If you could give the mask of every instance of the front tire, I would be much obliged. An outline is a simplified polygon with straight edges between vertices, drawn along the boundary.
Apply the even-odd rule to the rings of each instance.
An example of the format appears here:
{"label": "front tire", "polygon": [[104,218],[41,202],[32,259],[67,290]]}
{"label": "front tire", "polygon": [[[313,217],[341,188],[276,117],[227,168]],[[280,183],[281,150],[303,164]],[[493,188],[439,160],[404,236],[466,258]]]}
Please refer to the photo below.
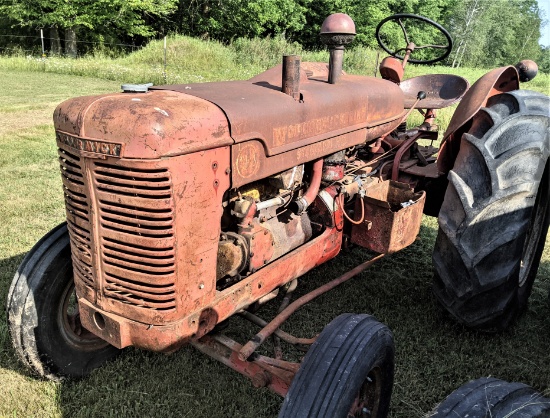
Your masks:
{"label": "front tire", "polygon": [[339,316],[326,326],[306,355],[289,389],[278,418],[300,418],[329,417],[334,418],[357,417],[383,418],[387,416],[392,392],[394,367],[394,351],[393,338],[390,330],[371,316],[367,315],[357,315],[348,313]]}
{"label": "front tire", "polygon": [[549,197],[550,99],[546,96],[532,91],[514,91],[493,97],[475,116],[467,133],[462,136],[459,154],[449,175],[449,183],[439,215],[439,230],[433,256],[435,271],[433,292],[445,309],[459,321],[469,327],[497,332],[507,328],[526,308],[545,243],[549,221]]}
{"label": "front tire", "polygon": [[544,397],[532,388],[522,383],[510,383],[494,378],[481,378],[469,382],[454,391],[440,404],[434,410],[429,416],[433,418],[454,418],[458,417],[481,418],[537,418],[550,417],[550,399]]}
{"label": "front tire", "polygon": [[80,323],[74,285],[70,246],[66,223],[63,223],[44,236],[25,257],[15,275],[8,293],[7,309],[8,327],[13,345],[20,360],[36,374],[49,379],[56,380],[65,377],[81,378],[108,360],[116,356],[119,350],[87,331]]}

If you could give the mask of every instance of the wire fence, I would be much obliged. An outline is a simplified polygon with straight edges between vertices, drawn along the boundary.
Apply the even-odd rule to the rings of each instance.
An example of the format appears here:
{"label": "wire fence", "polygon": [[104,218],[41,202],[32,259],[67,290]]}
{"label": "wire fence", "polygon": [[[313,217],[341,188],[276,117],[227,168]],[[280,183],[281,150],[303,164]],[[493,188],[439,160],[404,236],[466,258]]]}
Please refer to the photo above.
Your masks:
{"label": "wire fence", "polygon": [[63,56],[68,54],[61,52],[67,49],[66,46],[70,41],[77,45],[77,51],[86,53],[96,50],[104,50],[108,48],[112,51],[117,50],[121,50],[125,52],[133,52],[142,48],[142,45],[115,42],[77,40],[69,41],[61,37],[57,38],[45,36],[42,29],[40,34],[34,35],[4,34],[0,34],[0,53],[7,54],[19,54],[23,53],[30,54],[40,54],[44,57],[54,55]]}
{"label": "wire fence", "polygon": [[[167,49],[167,36],[163,40],[163,49],[158,56],[158,62],[141,65],[138,70],[132,64],[126,65],[116,58],[124,58],[128,53],[142,50],[145,46],[116,42],[102,42],[82,40],[75,40],[79,52],[76,56],[68,53],[56,53],[52,45],[61,43],[67,52],[67,40],[44,36],[43,32],[39,35],[0,34],[0,55],[25,58],[24,68],[33,69],[38,69],[45,72],[53,72],[91,76],[114,80],[129,80],[138,82],[145,81],[153,81],[157,84],[178,81],[177,69],[172,65],[171,77],[168,76]],[[68,58],[82,58],[77,60],[65,60]]]}

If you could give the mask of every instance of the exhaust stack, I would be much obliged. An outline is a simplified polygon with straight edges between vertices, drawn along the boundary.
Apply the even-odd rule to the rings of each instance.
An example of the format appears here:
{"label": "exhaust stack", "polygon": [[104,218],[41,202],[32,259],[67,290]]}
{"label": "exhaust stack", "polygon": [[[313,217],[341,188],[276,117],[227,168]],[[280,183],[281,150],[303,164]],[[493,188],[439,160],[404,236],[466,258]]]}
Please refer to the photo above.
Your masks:
{"label": "exhaust stack", "polygon": [[282,82],[282,92],[292,97],[299,102],[300,99],[300,65],[301,61],[300,56],[296,55],[283,55]]}

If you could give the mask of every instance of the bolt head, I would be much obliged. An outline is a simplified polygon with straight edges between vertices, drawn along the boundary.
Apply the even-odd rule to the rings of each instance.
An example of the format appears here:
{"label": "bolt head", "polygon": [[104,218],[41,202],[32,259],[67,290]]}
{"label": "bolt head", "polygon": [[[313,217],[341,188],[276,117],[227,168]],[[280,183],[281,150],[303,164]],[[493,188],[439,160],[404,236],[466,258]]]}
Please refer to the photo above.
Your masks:
{"label": "bolt head", "polygon": [[253,386],[257,388],[261,388],[266,386],[270,383],[267,377],[264,373],[260,372],[252,376],[252,378],[251,378]]}

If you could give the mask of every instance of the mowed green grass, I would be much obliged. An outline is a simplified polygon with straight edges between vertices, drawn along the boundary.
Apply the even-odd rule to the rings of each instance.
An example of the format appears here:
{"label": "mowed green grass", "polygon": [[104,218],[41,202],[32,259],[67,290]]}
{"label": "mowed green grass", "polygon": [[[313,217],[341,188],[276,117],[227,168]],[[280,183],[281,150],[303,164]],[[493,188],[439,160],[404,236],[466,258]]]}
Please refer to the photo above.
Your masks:
{"label": "mowed green grass", "polygon": [[[437,230],[437,220],[425,217],[417,242],[404,250],[386,258],[359,276],[301,309],[284,325],[284,329],[299,336],[308,337],[320,332],[331,319],[343,312],[360,312],[373,314],[393,330],[396,344],[396,371],[391,416],[406,418],[423,416],[452,391],[467,380],[489,375],[512,381],[523,381],[549,394],[550,386],[550,364],[548,351],[550,338],[550,309],[547,302],[550,285],[550,244],[546,247],[528,311],[512,329],[500,335],[485,335],[467,330],[455,324],[439,309],[431,293],[432,266],[431,255]],[[128,348],[113,362],[93,372],[91,376],[79,381],[48,382],[32,376],[17,360],[8,335],[4,308],[0,310],[0,417],[74,416],[79,417],[276,417],[282,400],[265,389],[254,389],[249,381],[235,372],[188,347],[169,356]],[[51,116],[56,104],[70,97],[118,90],[120,83],[76,76],[0,69],[4,89],[0,99],[0,300],[5,301],[12,277],[24,255],[41,236],[64,219],[64,213]],[[366,251],[357,248],[345,251],[336,259],[302,277],[297,294],[303,294],[370,257]],[[231,336],[243,342],[252,335],[253,328],[235,319]],[[267,307],[260,315],[269,317],[275,307]],[[450,116],[448,112],[443,114],[447,124]]]}

